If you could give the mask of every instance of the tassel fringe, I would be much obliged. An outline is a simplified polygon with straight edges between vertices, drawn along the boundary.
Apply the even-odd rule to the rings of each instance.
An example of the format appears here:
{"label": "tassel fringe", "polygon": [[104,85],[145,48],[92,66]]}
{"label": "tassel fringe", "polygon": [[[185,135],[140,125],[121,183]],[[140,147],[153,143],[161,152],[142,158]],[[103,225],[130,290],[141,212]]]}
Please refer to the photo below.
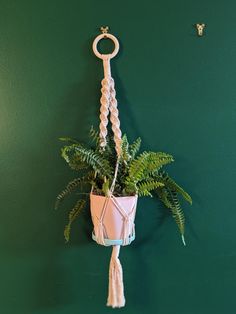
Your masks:
{"label": "tassel fringe", "polygon": [[123,274],[122,267],[120,261],[118,257],[119,256],[120,246],[116,245],[117,246],[113,246],[112,254],[110,262],[109,275],[109,290],[107,302],[107,306],[111,306],[113,308],[117,308],[124,307],[125,305],[124,289],[123,284]]}

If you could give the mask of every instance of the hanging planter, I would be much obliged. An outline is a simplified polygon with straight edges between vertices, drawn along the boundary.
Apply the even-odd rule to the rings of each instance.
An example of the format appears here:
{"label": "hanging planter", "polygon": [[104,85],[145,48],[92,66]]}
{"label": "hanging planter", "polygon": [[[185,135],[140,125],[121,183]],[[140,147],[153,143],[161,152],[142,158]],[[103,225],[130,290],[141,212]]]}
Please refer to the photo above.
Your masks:
{"label": "hanging planter", "polygon": [[94,227],[94,231],[92,235],[93,239],[99,244],[107,246],[113,245],[113,250],[110,263],[109,278],[109,291],[107,305],[114,307],[121,307],[125,305],[122,268],[118,258],[119,254],[120,246],[129,244],[135,239],[135,230],[134,223],[137,201],[137,196],[115,197],[111,194],[106,197],[90,193],[90,207],[92,219]]}
{"label": "hanging planter", "polygon": [[136,210],[137,202],[137,196],[114,197],[113,194],[107,197],[98,195],[91,193],[90,198],[90,205],[91,215],[94,227],[94,231],[92,235],[93,239],[99,244],[106,245],[106,246],[113,245],[128,245],[134,240],[135,236],[134,222]]}
{"label": "hanging planter", "polygon": [[[114,81],[111,75],[110,61],[119,52],[119,43],[116,37],[107,33],[107,29],[103,29],[103,33],[96,37],[93,43],[93,50],[96,56],[103,60],[104,76],[101,89],[102,95],[100,101],[100,126],[98,132],[91,127],[90,134],[90,143],[86,145],[70,138],[60,138],[69,143],[62,148],[62,156],[73,170],[78,172],[78,176],[68,184],[64,190],[57,196],[56,207],[69,194],[80,191],[81,196],[69,214],[69,220],[64,231],[65,240],[69,241],[71,226],[86,205],[87,196],[90,196],[90,207],[93,226],[92,238],[99,244],[106,246],[112,246],[109,274],[109,287],[107,305],[114,307],[123,307],[125,303],[122,268],[119,258],[120,246],[129,245],[135,238],[135,227],[134,223],[138,196],[157,196],[171,212],[178,226],[184,246],[185,245],[184,234],[184,214],[180,206],[179,195],[192,204],[191,197],[163,170],[163,166],[173,162],[173,157],[169,154],[161,152],[143,152],[139,154],[141,139],[139,138],[130,145],[126,135],[122,136],[119,119]],[[102,54],[97,51],[97,43],[104,38],[109,38],[114,42],[115,48],[111,54]],[[111,126],[109,130],[109,118]]]}

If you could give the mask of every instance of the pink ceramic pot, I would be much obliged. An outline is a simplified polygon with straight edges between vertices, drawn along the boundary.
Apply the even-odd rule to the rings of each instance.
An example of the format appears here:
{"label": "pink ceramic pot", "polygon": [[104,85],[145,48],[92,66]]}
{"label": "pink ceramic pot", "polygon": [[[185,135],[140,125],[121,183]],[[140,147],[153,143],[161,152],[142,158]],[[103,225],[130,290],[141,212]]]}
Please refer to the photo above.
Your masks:
{"label": "pink ceramic pot", "polygon": [[135,237],[134,221],[136,212],[137,200],[137,195],[134,196],[116,197],[113,196],[109,197],[102,196],[91,193],[90,196],[90,207],[92,219],[94,227],[93,238],[96,241],[100,244],[107,245],[126,245],[133,241]]}

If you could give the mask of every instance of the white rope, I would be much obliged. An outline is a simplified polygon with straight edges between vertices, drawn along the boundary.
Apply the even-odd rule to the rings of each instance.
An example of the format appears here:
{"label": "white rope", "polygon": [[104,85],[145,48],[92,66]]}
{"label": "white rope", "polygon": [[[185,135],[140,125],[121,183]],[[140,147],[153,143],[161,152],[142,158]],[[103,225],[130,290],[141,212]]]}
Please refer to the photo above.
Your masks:
{"label": "white rope", "polygon": [[107,141],[106,142],[107,133],[108,117],[109,113],[110,97],[110,89],[109,78],[104,78],[101,83],[102,83],[102,86],[101,91],[102,95],[100,99],[101,106],[100,109],[100,146],[103,150],[105,148]]}
{"label": "white rope", "polygon": [[123,281],[123,272],[119,257],[120,246],[115,245],[117,246],[113,246],[112,254],[110,262],[109,273],[109,290],[107,302],[107,306],[110,306],[114,308],[119,308],[125,306],[124,288]]}
{"label": "white rope", "polygon": [[[109,195],[106,199],[103,208],[101,216],[95,229],[96,235],[100,244],[104,244],[104,229],[103,220],[109,199],[114,201],[114,198],[112,194],[114,190],[117,177],[121,153],[121,141],[122,134],[120,128],[119,112],[118,111],[114,81],[111,75],[110,60],[112,58],[118,53],[119,47],[119,42],[112,34],[101,34],[94,39],[93,46],[93,50],[96,56],[103,60],[104,78],[102,81],[102,86],[101,91],[102,95],[100,99],[101,106],[100,109],[100,131],[99,135],[100,139],[100,146],[103,151],[107,143],[106,137],[108,132],[107,130],[109,113],[110,113],[110,120],[114,137],[115,147],[117,155],[117,160],[113,180],[110,188]],[[107,304],[108,306],[117,307],[123,307],[125,304],[123,281],[123,273],[121,264],[118,257],[119,257],[120,246],[116,245],[113,248],[110,264],[109,273],[109,290]],[[98,40],[107,37],[113,40],[115,47],[113,53],[105,55],[98,52],[97,47]],[[123,238],[124,244],[128,243],[130,224],[129,216],[125,215]]]}
{"label": "white rope", "polygon": [[114,81],[111,76],[110,61],[109,57],[104,57],[103,62],[104,74],[104,78],[102,81],[102,87],[101,89],[102,95],[100,99],[101,106],[100,109],[100,145],[103,150],[106,145],[106,141],[108,120],[108,116],[110,111],[110,119],[114,136],[114,140],[116,148],[117,157],[119,158],[121,154],[121,138],[122,134],[120,129],[120,125],[119,114],[117,107],[116,93],[114,85]]}
{"label": "white rope", "polygon": [[114,81],[112,77],[110,79],[110,119],[112,124],[112,128],[114,135],[114,140],[116,147],[117,156],[120,157],[121,153],[121,138],[122,134],[121,133],[120,126],[119,113],[117,107],[116,93],[114,85]]}
{"label": "white rope", "polygon": [[95,234],[97,238],[97,242],[102,245],[105,245],[104,238],[104,226],[103,221],[106,211],[109,200],[109,197],[106,197],[105,202],[104,202],[100,217],[97,217],[98,221],[97,224],[94,224],[94,228]]}
{"label": "white rope", "polygon": [[124,218],[123,223],[123,227],[122,236],[123,245],[128,245],[129,243],[129,237],[131,232],[131,235],[134,231],[134,224],[133,220],[134,214],[133,216],[135,209],[136,211],[137,199],[133,205],[132,209],[128,214],[125,209],[122,208],[122,207],[116,199],[115,197],[112,197],[113,204],[115,205],[117,209],[123,217]]}

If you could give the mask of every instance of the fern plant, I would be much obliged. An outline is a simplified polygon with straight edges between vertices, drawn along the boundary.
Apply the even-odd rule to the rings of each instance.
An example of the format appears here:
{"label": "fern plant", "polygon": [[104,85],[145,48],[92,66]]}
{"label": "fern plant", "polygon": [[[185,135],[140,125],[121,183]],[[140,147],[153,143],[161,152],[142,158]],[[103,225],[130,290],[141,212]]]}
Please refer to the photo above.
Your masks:
{"label": "fern plant", "polygon": [[[192,200],[189,194],[181,187],[163,170],[163,166],[172,163],[174,160],[172,155],[162,152],[155,152],[145,151],[139,154],[141,143],[141,139],[139,138],[131,144],[129,143],[126,135],[122,136],[122,152],[120,160],[118,173],[113,194],[118,197],[135,195],[152,197],[157,196],[162,203],[169,209],[176,222],[184,244],[185,217],[180,202],[180,196],[192,205]],[[69,214],[69,219],[64,231],[65,240],[69,242],[71,226],[86,206],[86,200],[92,187],[94,194],[107,196],[114,174],[115,165],[117,160],[114,142],[112,137],[108,136],[107,144],[103,151],[100,148],[100,143],[98,131],[91,127],[89,144],[80,143],[76,140],[67,137],[59,139],[68,143],[61,150],[61,155],[70,167],[77,175],[64,189],[57,197],[55,207],[57,208],[64,198],[73,193],[77,193],[81,195]]]}

